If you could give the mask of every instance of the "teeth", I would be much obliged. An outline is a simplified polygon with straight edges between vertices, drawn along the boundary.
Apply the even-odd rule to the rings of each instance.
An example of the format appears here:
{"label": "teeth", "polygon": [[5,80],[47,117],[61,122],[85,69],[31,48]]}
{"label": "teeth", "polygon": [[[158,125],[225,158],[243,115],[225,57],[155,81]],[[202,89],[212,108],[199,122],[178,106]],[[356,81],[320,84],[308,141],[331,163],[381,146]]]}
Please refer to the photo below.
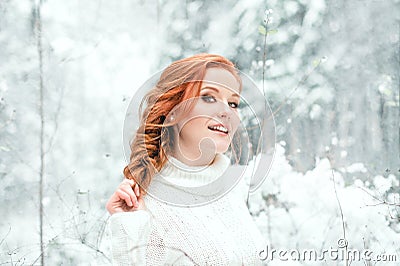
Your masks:
{"label": "teeth", "polygon": [[227,128],[226,128],[222,126],[210,126],[209,128],[213,130],[217,130],[225,133],[229,133],[228,132]]}

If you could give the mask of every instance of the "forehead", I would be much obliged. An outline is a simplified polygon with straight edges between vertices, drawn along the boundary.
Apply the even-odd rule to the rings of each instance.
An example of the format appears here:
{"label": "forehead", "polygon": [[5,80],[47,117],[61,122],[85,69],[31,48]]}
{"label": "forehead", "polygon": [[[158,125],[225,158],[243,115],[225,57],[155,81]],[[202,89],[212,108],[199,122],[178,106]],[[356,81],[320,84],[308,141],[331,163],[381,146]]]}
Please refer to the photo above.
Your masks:
{"label": "forehead", "polygon": [[229,71],[223,68],[210,68],[206,70],[206,72],[204,78],[203,77],[202,87],[208,87],[206,86],[214,87],[231,91],[239,94],[240,92],[240,84],[237,80],[235,76]]}

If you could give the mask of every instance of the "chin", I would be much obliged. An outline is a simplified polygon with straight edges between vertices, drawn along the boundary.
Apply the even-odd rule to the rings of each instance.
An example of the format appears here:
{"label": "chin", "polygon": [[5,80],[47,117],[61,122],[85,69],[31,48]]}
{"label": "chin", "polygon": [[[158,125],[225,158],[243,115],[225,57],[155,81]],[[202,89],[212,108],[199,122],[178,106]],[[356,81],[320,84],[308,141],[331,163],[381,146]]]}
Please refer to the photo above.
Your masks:
{"label": "chin", "polygon": [[217,146],[216,153],[223,153],[227,152],[228,148],[229,150],[229,144],[228,146],[224,145],[220,145],[222,146]]}
{"label": "chin", "polygon": [[214,139],[214,143],[216,151],[216,153],[223,153],[227,152],[232,143],[231,144],[231,139],[225,138],[223,139]]}

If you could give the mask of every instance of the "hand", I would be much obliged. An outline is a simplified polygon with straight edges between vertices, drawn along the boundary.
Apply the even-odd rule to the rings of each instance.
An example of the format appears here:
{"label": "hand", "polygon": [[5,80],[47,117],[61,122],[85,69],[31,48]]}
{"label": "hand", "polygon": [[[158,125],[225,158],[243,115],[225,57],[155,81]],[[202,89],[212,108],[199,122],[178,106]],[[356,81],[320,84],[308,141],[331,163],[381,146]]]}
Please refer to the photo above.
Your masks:
{"label": "hand", "polygon": [[144,203],[143,197],[140,193],[139,187],[134,180],[125,179],[120,184],[116,190],[112,195],[106,204],[106,208],[111,215],[115,213],[121,212],[125,212],[141,210],[146,210],[146,207]]}

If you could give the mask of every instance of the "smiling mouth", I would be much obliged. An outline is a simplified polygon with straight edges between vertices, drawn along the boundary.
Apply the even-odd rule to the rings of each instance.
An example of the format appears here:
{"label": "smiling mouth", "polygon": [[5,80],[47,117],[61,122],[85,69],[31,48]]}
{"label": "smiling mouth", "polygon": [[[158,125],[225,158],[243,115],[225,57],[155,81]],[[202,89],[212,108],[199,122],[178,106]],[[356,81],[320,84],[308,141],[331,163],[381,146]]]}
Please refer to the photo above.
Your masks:
{"label": "smiling mouth", "polygon": [[224,134],[228,134],[228,129],[222,125],[217,125],[213,126],[208,126],[208,130],[209,129],[213,131],[224,133]]}

